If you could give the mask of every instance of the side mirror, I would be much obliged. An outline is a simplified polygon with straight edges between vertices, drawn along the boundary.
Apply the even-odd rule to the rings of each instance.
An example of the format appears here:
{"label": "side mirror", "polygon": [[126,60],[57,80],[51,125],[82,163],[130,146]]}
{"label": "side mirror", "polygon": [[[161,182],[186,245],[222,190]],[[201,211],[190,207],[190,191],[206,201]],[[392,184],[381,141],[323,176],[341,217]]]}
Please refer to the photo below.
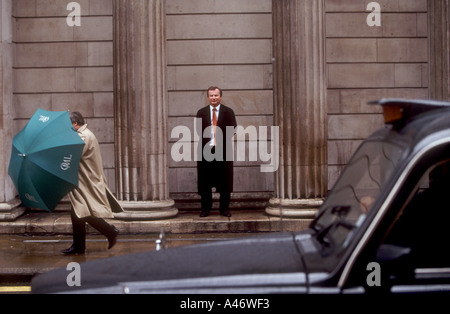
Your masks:
{"label": "side mirror", "polygon": [[403,247],[395,245],[387,244],[381,244],[377,251],[376,257],[377,261],[381,264],[389,264],[399,260],[407,256],[411,253],[411,249],[407,247]]}
{"label": "side mirror", "polygon": [[382,276],[390,282],[393,283],[397,280],[410,278],[414,276],[414,269],[413,264],[411,260],[411,248],[388,244],[383,244],[377,249],[376,260],[380,264]]}

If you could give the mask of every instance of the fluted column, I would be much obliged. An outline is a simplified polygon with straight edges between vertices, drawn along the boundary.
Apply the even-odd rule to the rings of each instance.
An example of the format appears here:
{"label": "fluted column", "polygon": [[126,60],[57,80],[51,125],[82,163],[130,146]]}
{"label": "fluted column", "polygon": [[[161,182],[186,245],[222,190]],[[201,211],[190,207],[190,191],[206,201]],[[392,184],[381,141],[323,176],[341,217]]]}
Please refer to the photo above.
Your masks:
{"label": "fluted column", "polygon": [[13,50],[12,29],[13,25],[12,18],[12,0],[0,0],[0,147],[2,148],[0,151],[0,221],[13,221],[23,213],[24,209],[19,207],[21,201],[15,198],[16,192],[13,184],[8,174],[8,170],[12,144],[14,126],[13,125],[13,103],[12,99],[13,91]]}
{"label": "fluted column", "polygon": [[131,219],[162,218],[174,217],[178,212],[174,207],[174,202],[169,199],[167,164],[168,141],[167,130],[167,102],[166,71],[165,7],[163,0],[115,0],[114,24],[115,80],[115,109],[116,169],[118,198],[124,202],[127,212],[119,217],[126,216]]}
{"label": "fluted column", "polygon": [[277,197],[271,200],[266,212],[271,215],[279,215],[304,218],[310,218],[314,216],[327,190],[327,124],[324,43],[324,1],[296,0],[273,0],[274,48],[274,104],[275,124],[280,127],[280,166],[276,176],[276,191]]}
{"label": "fluted column", "polygon": [[440,100],[450,101],[450,79],[449,81],[450,68],[450,1],[448,0],[428,0],[429,32],[430,58],[430,82],[429,86],[430,94],[430,98]]}

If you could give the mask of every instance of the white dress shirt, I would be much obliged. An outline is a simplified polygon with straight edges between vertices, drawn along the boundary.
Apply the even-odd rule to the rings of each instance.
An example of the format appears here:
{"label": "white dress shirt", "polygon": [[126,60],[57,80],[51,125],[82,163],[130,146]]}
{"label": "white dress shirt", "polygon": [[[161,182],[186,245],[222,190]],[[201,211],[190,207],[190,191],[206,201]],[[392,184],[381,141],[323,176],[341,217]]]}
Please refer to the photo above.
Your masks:
{"label": "white dress shirt", "polygon": [[217,116],[217,120],[219,119],[220,107],[221,106],[220,103],[217,107],[209,106],[210,107],[210,111],[211,129],[211,139],[210,146],[214,146],[215,138],[214,134],[213,121],[213,110],[215,109],[217,110],[216,114]]}

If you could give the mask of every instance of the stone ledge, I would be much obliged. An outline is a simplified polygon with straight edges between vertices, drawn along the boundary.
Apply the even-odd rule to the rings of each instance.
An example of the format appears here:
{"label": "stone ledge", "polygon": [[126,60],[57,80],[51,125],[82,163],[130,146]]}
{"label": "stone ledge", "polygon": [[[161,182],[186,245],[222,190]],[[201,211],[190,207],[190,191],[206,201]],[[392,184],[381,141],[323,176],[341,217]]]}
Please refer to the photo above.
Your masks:
{"label": "stone ledge", "polygon": [[[117,227],[122,234],[149,234],[160,233],[163,229],[166,233],[177,234],[208,233],[220,233],[224,232],[243,233],[270,232],[296,232],[307,228],[312,220],[308,219],[294,219],[274,217],[265,214],[263,210],[249,210],[245,211],[232,211],[232,218],[220,216],[218,212],[213,211],[209,217],[203,218],[199,218],[199,212],[181,212],[175,218],[163,220],[131,221],[112,219],[107,221]],[[13,222],[0,222],[0,234],[24,234],[39,235],[72,234],[72,225],[69,213],[63,212],[50,213],[38,212],[29,212],[24,215]],[[97,232],[89,226],[88,233],[94,234]]]}
{"label": "stone ledge", "polygon": [[295,219],[305,219],[312,220],[317,213],[319,208],[323,203],[323,199],[293,199],[295,200],[274,198],[269,201],[269,205],[266,209],[266,213],[271,216]]}
{"label": "stone ledge", "polygon": [[115,214],[115,219],[129,221],[138,221],[157,220],[161,220],[173,218],[178,215],[178,209],[174,207],[176,203],[172,200],[165,201],[156,201],[134,202],[120,202],[125,212],[121,213]]}
{"label": "stone ledge", "polygon": [[14,221],[18,218],[24,214],[26,208],[20,207],[21,202],[19,199],[15,199],[10,202],[6,203],[0,203],[0,222],[10,222]]}

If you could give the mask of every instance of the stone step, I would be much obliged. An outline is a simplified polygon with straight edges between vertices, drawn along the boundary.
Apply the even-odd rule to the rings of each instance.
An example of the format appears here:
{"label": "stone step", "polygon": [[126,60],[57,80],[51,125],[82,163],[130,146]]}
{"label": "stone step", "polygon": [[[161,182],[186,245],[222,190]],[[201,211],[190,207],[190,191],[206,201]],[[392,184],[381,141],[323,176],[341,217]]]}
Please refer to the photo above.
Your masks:
{"label": "stone step", "polygon": [[[162,229],[165,233],[180,234],[226,232],[236,232],[245,233],[290,231],[295,232],[303,230],[309,226],[311,219],[298,219],[274,217],[267,215],[264,210],[257,209],[253,210],[231,210],[232,216],[231,218],[220,216],[218,211],[212,210],[210,216],[205,218],[199,218],[199,211],[180,211],[176,217],[164,220],[142,221],[126,221],[114,219],[107,221],[116,226],[122,234],[141,234],[160,233]],[[51,213],[28,211],[13,222],[0,222],[0,234],[24,234],[37,235],[72,234],[72,226],[69,212],[65,211],[58,211]],[[94,234],[95,230],[88,226],[88,233]]]}

